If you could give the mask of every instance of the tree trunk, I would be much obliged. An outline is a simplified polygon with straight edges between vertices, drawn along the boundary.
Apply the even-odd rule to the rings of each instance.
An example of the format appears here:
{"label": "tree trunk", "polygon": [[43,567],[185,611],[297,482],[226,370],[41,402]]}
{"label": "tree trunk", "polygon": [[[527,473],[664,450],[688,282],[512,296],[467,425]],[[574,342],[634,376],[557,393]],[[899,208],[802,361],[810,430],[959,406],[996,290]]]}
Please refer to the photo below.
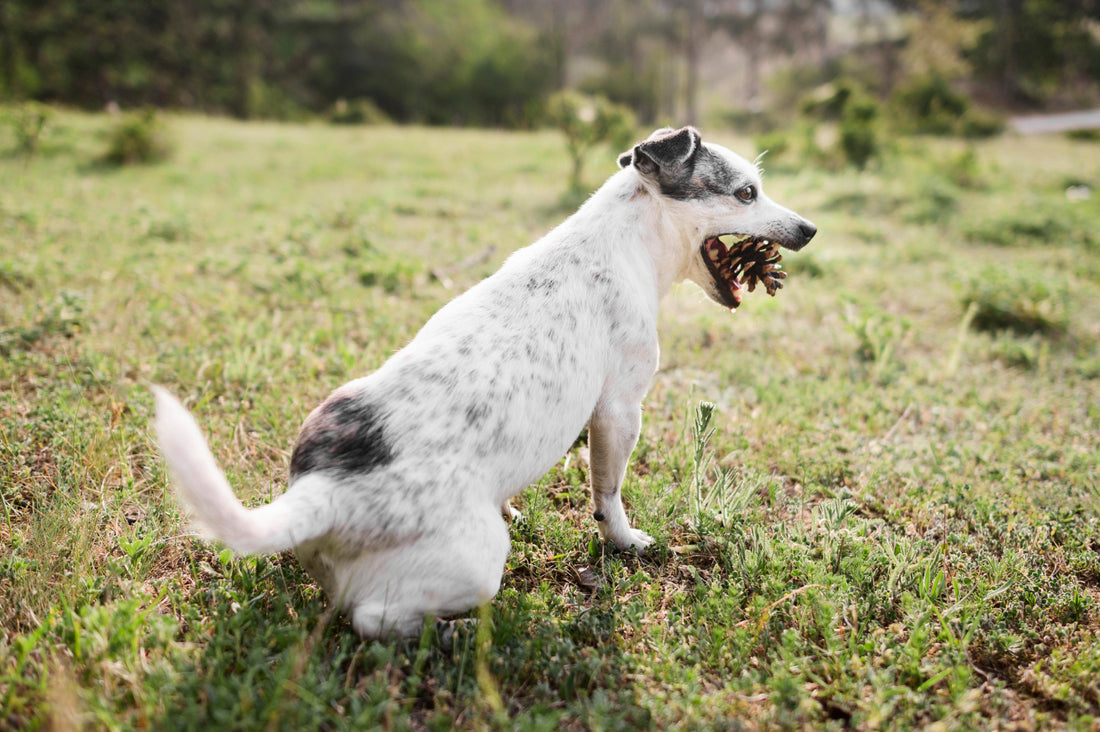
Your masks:
{"label": "tree trunk", "polygon": [[684,89],[685,109],[685,124],[694,126],[698,124],[698,98],[700,47],[702,40],[702,24],[703,20],[700,5],[693,1],[688,7],[687,31],[685,35],[684,55],[686,63],[686,69]]}
{"label": "tree trunk", "polygon": [[9,16],[10,10],[10,3],[0,3],[0,98],[5,97],[16,98],[20,96],[15,72],[16,58],[15,35]]}

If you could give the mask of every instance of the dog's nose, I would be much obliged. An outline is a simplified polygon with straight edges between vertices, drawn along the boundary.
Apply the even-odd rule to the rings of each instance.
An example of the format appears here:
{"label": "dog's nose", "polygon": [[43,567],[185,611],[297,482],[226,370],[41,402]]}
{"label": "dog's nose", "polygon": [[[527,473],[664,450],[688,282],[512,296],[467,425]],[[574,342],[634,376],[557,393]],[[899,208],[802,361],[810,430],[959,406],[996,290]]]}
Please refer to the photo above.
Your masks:
{"label": "dog's nose", "polygon": [[814,237],[817,232],[817,227],[812,223],[808,221],[804,221],[799,225],[800,232],[803,238],[803,246],[809,242]]}

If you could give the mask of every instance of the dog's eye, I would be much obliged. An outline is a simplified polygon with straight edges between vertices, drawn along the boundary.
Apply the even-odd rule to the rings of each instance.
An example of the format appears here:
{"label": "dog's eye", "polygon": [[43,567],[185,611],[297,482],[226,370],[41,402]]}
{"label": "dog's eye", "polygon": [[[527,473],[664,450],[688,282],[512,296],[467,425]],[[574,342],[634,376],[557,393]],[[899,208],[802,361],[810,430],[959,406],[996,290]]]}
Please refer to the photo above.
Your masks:
{"label": "dog's eye", "polygon": [[736,197],[741,201],[747,203],[754,201],[757,196],[757,192],[754,186],[749,185],[740,189],[735,192]]}

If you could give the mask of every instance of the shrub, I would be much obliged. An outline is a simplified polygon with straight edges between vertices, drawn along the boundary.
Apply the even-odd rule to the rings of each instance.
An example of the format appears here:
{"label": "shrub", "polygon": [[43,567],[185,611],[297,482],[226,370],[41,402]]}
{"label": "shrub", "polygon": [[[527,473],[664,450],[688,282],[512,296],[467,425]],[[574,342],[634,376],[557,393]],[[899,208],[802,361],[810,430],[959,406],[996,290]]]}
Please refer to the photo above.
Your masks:
{"label": "shrub", "polygon": [[916,77],[898,89],[893,96],[892,105],[900,126],[907,131],[923,134],[948,135],[955,133],[963,117],[967,112],[970,105],[967,98],[953,89],[950,84],[942,75],[931,74],[926,76]]}
{"label": "shrub", "polygon": [[122,116],[108,131],[107,148],[101,158],[103,162],[113,165],[121,165],[156,162],[167,158],[171,152],[171,146],[165,126],[155,109],[149,108]]}
{"label": "shrub", "polygon": [[1100,142],[1100,129],[1077,129],[1065,133],[1066,138],[1077,141],[1090,142]]}
{"label": "shrub", "polygon": [[334,124],[347,125],[375,125],[386,124],[390,122],[389,117],[370,99],[361,98],[351,100],[339,99],[332,107],[329,112],[329,121]]}
{"label": "shrub", "polygon": [[841,120],[850,100],[856,97],[866,96],[861,86],[848,78],[840,78],[831,83],[819,87],[803,100],[801,107],[802,115],[823,120]]}
{"label": "shrub", "polygon": [[40,142],[52,119],[52,111],[46,106],[32,102],[26,102],[16,107],[8,113],[9,121],[16,140],[16,153],[28,157],[35,155],[38,151]]}
{"label": "shrub", "polygon": [[849,163],[862,170],[878,152],[878,142],[875,124],[879,113],[878,104],[868,97],[856,97],[849,100],[844,109],[840,129],[840,147],[846,159]]}
{"label": "shrub", "polygon": [[963,114],[958,127],[959,134],[964,138],[975,139],[993,137],[1001,134],[1006,126],[1004,118],[995,112],[976,108],[972,108]]}
{"label": "shrub", "polygon": [[563,91],[552,96],[547,102],[547,121],[565,134],[568,151],[573,162],[570,178],[570,190],[580,190],[584,157],[594,146],[608,142],[618,151],[628,148],[634,142],[634,115],[628,108],[611,102],[601,96],[588,96],[569,91]]}

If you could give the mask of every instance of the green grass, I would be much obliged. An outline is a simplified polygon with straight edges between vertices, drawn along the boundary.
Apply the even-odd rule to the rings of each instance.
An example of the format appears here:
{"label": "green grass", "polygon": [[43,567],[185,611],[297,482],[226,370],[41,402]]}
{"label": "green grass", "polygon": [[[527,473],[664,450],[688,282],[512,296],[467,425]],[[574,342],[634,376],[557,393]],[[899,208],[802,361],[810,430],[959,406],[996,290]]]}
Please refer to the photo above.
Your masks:
{"label": "green grass", "polygon": [[[187,534],[150,436],[151,383],[163,383],[188,401],[242,499],[258,505],[282,491],[289,449],[302,418],[332,387],[379,366],[442,304],[563,218],[568,161],[557,135],[390,127],[336,128],[167,117],[175,154],[161,164],[111,169],[98,165],[110,119],[56,111],[34,158],[19,155],[10,129],[0,137],[0,727],[213,728],[797,729],[890,728],[1091,728],[1100,717],[1100,224],[1098,200],[1067,201],[1066,181],[1100,188],[1100,162],[1092,141],[1005,138],[962,147],[949,141],[896,141],[879,167],[862,173],[787,167],[765,178],[769,194],[815,220],[822,232],[806,252],[785,256],[793,275],[777,298],[753,296],[732,316],[684,285],[663,303],[661,363],[625,487],[630,516],[658,541],[643,558],[611,552],[595,538],[582,445],[515,501],[527,518],[511,526],[513,547],[499,595],[446,651],[429,631],[417,642],[361,642],[289,555],[239,559]],[[451,275],[452,289],[429,275],[493,246],[490,260]],[[607,150],[587,166],[593,179],[614,169]],[[751,154],[749,141],[718,134],[711,137]],[[1028,326],[1035,314],[1054,317],[1055,328]],[[1004,321],[979,318],[987,305]]]}

